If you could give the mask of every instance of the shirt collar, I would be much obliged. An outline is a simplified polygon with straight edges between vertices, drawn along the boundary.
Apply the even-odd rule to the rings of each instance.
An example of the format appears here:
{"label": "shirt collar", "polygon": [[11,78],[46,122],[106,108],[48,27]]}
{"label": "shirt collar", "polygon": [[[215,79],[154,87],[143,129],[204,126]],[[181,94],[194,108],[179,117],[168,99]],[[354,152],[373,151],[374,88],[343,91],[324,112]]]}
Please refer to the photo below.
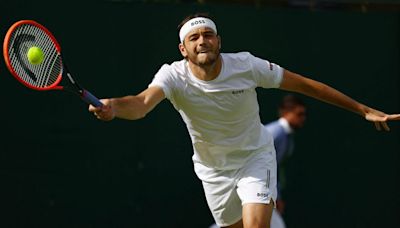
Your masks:
{"label": "shirt collar", "polygon": [[288,134],[290,134],[294,132],[293,128],[290,126],[288,122],[285,118],[281,117],[278,121],[279,121],[279,124],[283,127],[284,131]]}

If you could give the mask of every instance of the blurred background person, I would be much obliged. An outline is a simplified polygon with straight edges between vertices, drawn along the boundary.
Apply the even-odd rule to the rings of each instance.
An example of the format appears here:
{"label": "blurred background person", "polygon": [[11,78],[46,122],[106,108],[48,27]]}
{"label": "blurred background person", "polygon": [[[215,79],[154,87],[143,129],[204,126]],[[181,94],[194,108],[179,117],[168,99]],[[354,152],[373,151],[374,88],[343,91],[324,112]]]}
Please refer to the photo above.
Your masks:
{"label": "blurred background person", "polygon": [[278,180],[277,185],[278,191],[278,195],[276,203],[276,208],[273,212],[271,220],[271,228],[286,227],[283,219],[281,215],[283,215],[285,208],[285,201],[283,193],[286,185],[285,168],[285,162],[292,154],[294,150],[294,144],[293,135],[296,130],[302,128],[306,119],[306,107],[304,102],[298,97],[288,93],[288,95],[284,96],[278,108],[279,119],[265,125],[266,129],[273,135],[276,152],[278,175]]}

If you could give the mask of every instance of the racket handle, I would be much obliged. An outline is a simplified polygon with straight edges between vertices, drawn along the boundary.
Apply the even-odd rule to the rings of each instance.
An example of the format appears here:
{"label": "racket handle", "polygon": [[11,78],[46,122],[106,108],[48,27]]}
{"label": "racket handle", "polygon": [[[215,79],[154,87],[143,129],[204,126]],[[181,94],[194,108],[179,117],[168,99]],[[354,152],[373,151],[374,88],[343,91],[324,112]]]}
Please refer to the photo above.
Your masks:
{"label": "racket handle", "polygon": [[81,95],[81,99],[83,100],[87,103],[92,105],[96,107],[100,107],[103,106],[103,103],[100,102],[99,99],[92,94],[88,91],[84,89],[83,88]]}

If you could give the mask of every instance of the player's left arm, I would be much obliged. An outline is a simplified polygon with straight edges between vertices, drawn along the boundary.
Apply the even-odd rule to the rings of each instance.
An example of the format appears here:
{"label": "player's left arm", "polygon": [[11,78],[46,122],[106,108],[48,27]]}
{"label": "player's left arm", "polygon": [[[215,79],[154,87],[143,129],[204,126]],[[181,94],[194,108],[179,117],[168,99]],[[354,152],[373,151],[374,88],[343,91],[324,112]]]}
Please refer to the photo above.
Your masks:
{"label": "player's left arm", "polygon": [[390,115],[375,109],[369,107],[356,101],[348,96],[337,90],[323,83],[307,78],[295,73],[291,72],[287,70],[284,70],[283,77],[282,81],[280,85],[280,89],[296,92],[309,96],[314,98],[337,106],[356,113],[362,116],[369,121],[374,122],[377,130],[385,129],[387,131],[391,130],[390,129],[387,124],[387,121],[394,120],[400,120],[400,114],[392,114]]}

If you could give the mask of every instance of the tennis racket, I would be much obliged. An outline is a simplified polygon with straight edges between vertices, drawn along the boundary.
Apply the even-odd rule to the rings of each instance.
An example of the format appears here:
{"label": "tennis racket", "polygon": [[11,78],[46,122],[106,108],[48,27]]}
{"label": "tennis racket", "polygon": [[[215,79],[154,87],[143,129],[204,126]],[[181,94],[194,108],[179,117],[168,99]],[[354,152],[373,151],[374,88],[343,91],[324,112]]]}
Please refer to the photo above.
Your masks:
{"label": "tennis racket", "polygon": [[[71,92],[80,96],[82,100],[98,108],[103,105],[97,98],[78,84],[76,80],[72,77],[65,64],[62,58],[60,45],[50,31],[40,24],[31,20],[22,20],[13,24],[9,29],[6,34],[3,45],[3,54],[7,68],[14,77],[21,83],[29,88],[40,91],[55,90],[61,90]],[[32,47],[40,49],[40,60],[34,63],[29,58],[28,52]],[[68,80],[61,80],[66,77]],[[66,85],[61,85],[61,82]]]}

